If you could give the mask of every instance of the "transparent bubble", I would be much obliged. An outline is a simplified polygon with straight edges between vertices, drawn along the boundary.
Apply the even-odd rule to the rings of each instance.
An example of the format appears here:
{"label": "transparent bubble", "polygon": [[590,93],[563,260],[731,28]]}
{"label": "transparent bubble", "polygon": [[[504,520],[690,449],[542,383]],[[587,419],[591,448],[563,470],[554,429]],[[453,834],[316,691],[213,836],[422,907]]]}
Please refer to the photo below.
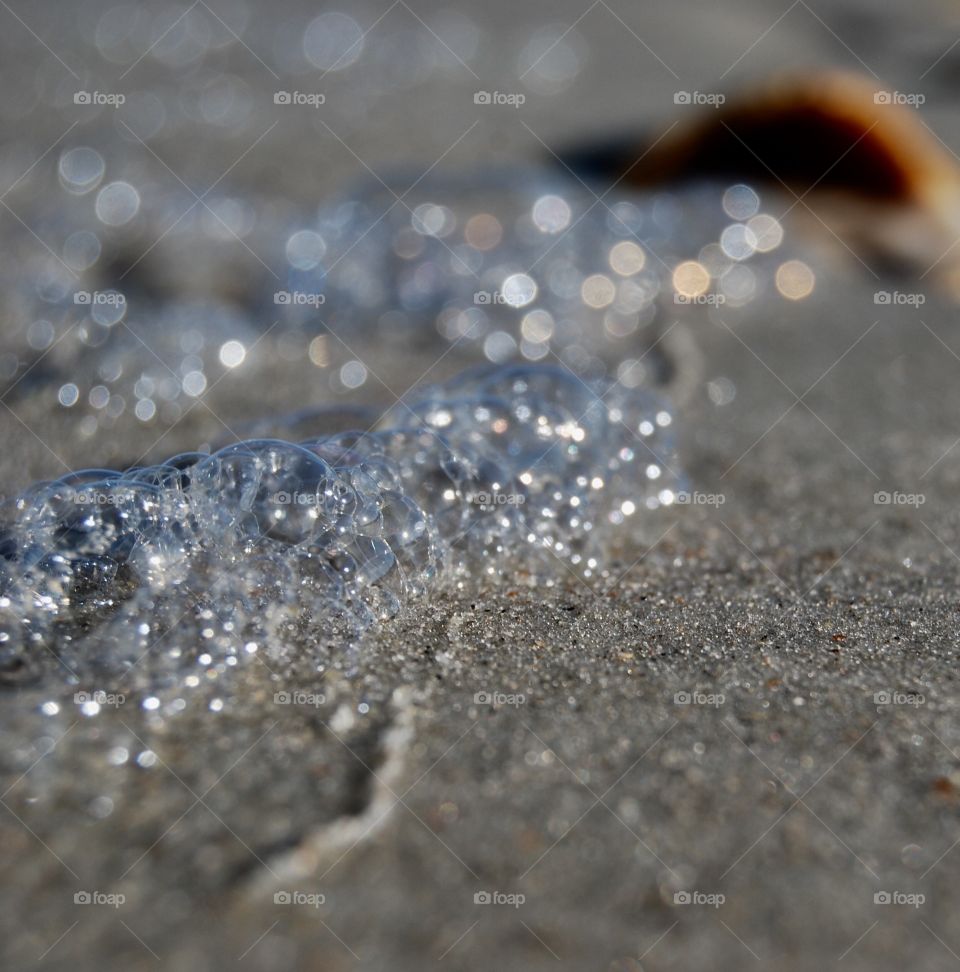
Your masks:
{"label": "transparent bubble", "polygon": [[629,276],[637,274],[644,268],[646,261],[646,256],[642,248],[637,244],[631,241],[623,241],[614,245],[610,251],[610,266],[617,273],[623,276]]}
{"label": "transparent bubble", "polygon": [[731,259],[740,261],[747,259],[753,255],[756,250],[756,237],[751,228],[741,223],[736,223],[725,228],[721,234],[720,245],[724,253]]}
{"label": "transparent bubble", "polygon": [[44,320],[38,320],[31,323],[27,331],[27,339],[29,346],[35,350],[44,350],[48,348],[53,344],[56,334],[54,326],[50,321]]}
{"label": "transparent bubble", "polygon": [[499,220],[493,215],[486,213],[480,213],[470,217],[466,224],[464,235],[467,242],[476,249],[484,251],[492,249],[500,243],[503,235],[503,228]]}
{"label": "transparent bubble", "polygon": [[219,353],[219,358],[221,362],[225,367],[232,368],[238,367],[245,360],[246,354],[246,349],[241,341],[235,340],[231,340],[224,343],[221,347]]}
{"label": "transparent bubble", "polygon": [[191,397],[198,397],[204,392],[207,386],[207,380],[205,374],[199,370],[191,370],[182,378],[182,385],[184,393]]}
{"label": "transparent bubble", "polygon": [[287,258],[291,265],[300,270],[310,270],[318,266],[326,252],[326,245],[323,239],[318,233],[308,230],[302,230],[293,234],[287,242],[286,247]]}
{"label": "transparent bubble", "polygon": [[74,271],[81,272],[89,269],[99,258],[101,251],[101,245],[98,237],[90,231],[78,231],[71,234],[64,243],[63,250],[63,260]]}
{"label": "transparent bubble", "polygon": [[613,301],[616,295],[616,287],[610,278],[602,274],[595,274],[586,278],[581,287],[581,292],[585,305],[594,308],[608,307]]}
{"label": "transparent bubble", "polygon": [[582,68],[585,53],[582,41],[570,25],[557,24],[537,29],[521,52],[518,61],[518,72],[520,80],[542,94],[555,94],[565,89],[576,77]]}
{"label": "transparent bubble", "polygon": [[728,302],[735,304],[743,304],[752,299],[755,294],[757,284],[755,272],[747,265],[739,264],[729,268],[720,276],[718,289],[725,297]]}
{"label": "transparent bubble", "polygon": [[747,220],[758,212],[760,201],[756,192],[749,186],[742,184],[738,184],[727,189],[724,194],[722,202],[724,211],[734,220]]}
{"label": "transparent bubble", "polygon": [[708,396],[713,404],[719,406],[724,406],[732,402],[736,395],[736,386],[731,380],[725,377],[720,377],[707,382],[707,389]]}
{"label": "transparent bubble", "polygon": [[437,237],[447,237],[453,230],[455,226],[455,219],[451,210],[444,206],[426,203],[418,206],[414,209],[411,219],[414,228],[419,234]]}
{"label": "transparent bubble", "polygon": [[58,400],[61,405],[66,407],[70,407],[76,404],[79,399],[79,390],[76,384],[72,383],[66,383],[59,388],[58,395]]}
{"label": "transparent bubble", "polygon": [[366,366],[361,362],[357,360],[352,360],[345,363],[340,370],[340,379],[344,386],[351,389],[360,387],[366,382],[368,373]]}
{"label": "transparent bubble", "polygon": [[782,226],[776,218],[770,215],[761,213],[749,219],[746,225],[754,235],[756,250],[763,253],[770,252],[781,244],[784,235]]}
{"label": "transparent bubble", "polygon": [[555,323],[551,314],[544,310],[534,310],[524,316],[521,325],[521,333],[526,340],[536,343],[543,343],[549,341],[555,331]]}
{"label": "transparent bubble", "polygon": [[570,224],[572,213],[570,206],[564,198],[556,195],[546,195],[539,198],[533,206],[532,215],[533,220],[538,229],[549,234],[556,234],[567,228]]}
{"label": "transparent bubble", "polygon": [[511,335],[503,331],[496,331],[487,336],[483,345],[484,356],[490,361],[500,363],[510,360],[516,350],[516,342]]}
{"label": "transparent bubble", "polygon": [[130,222],[136,215],[140,207],[140,197],[136,189],[127,182],[118,181],[107,184],[98,194],[96,202],[96,213],[101,222],[109,226],[119,226]]}
{"label": "transparent bubble", "polygon": [[310,22],[303,36],[303,47],[304,53],[311,64],[323,71],[338,71],[346,68],[355,63],[362,54],[365,42],[364,33],[356,20],[344,13],[332,11],[320,15]]}
{"label": "transparent bubble", "polygon": [[147,422],[153,419],[156,414],[156,404],[150,399],[141,399],[135,404],[134,412],[137,418],[142,421]]}
{"label": "transparent bubble", "polygon": [[538,288],[536,282],[528,275],[524,273],[517,273],[509,276],[503,281],[502,290],[503,301],[513,307],[522,307],[531,303],[536,297]]}
{"label": "transparent bubble", "polygon": [[99,184],[105,174],[105,163],[101,155],[94,149],[87,147],[78,147],[66,151],[61,155],[59,163],[59,173],[62,184],[71,192],[81,194],[91,191]]}
{"label": "transparent bubble", "polygon": [[97,323],[107,327],[111,327],[123,319],[127,310],[127,303],[124,295],[112,290],[98,293],[90,309],[91,316]]}

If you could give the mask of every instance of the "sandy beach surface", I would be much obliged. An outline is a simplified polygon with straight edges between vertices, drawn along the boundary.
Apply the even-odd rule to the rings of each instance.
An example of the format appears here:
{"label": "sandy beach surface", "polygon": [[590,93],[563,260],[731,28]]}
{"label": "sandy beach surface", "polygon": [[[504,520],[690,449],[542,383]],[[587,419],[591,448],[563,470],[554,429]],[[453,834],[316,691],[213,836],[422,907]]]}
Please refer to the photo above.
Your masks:
{"label": "sandy beach surface", "polygon": [[[56,671],[4,688],[0,699],[3,873],[0,930],[7,969],[130,969],[503,970],[950,969],[960,961],[956,891],[960,876],[960,732],[957,715],[960,434],[960,342],[955,301],[928,279],[895,279],[828,240],[807,239],[818,284],[807,300],[760,299],[729,314],[683,309],[662,327],[683,467],[701,501],[636,518],[601,575],[587,580],[560,566],[550,587],[521,576],[438,591],[366,634],[349,658],[326,656],[309,630],[300,633],[303,649],[272,653],[233,672],[225,700],[218,685],[202,686],[182,713],[158,727],[147,712],[117,706],[46,735],[35,711],[64,680]],[[951,86],[957,75],[960,17],[946,5],[700,3],[627,7],[602,2],[529,7],[494,2],[466,11],[497,56],[451,92],[443,78],[385,97],[336,133],[285,119],[225,175],[236,194],[261,192],[308,208],[364,171],[427,170],[447,148],[442,167],[547,161],[562,145],[613,131],[670,124],[676,90],[729,91],[780,67],[840,66],[878,75],[880,85],[927,94],[921,117],[953,148],[960,144]],[[40,78],[71,92],[79,83],[58,60],[106,91],[124,67],[106,64],[75,17],[21,3],[0,13],[2,58],[14,77],[4,93],[9,182],[69,126],[69,111],[23,107]],[[8,495],[67,466],[124,465],[162,434],[128,414],[90,437],[54,402],[64,363],[39,368],[3,399],[0,486]],[[150,448],[153,457],[228,439],[233,427],[331,397],[312,364],[263,354],[223,382]],[[130,150],[155,175],[167,165],[199,191],[220,177],[267,124],[227,137],[180,128],[154,145],[163,165],[101,116],[67,142]],[[245,6],[241,37],[209,71],[228,71],[257,91],[277,88],[273,34],[287,21],[301,29],[318,11],[283,3],[272,13]],[[461,347],[434,364],[416,349],[371,345],[363,357],[374,379],[345,400],[388,404],[413,382],[446,378],[474,359]],[[516,56],[544,19],[574,28],[577,77],[556,95],[518,87]],[[123,733],[152,760],[107,779],[98,740]],[[424,35],[443,9],[399,2],[374,30]],[[476,112],[468,92],[481,87],[529,91],[524,108]],[[43,190],[42,165],[6,200],[28,222],[30,194]],[[144,89],[161,69],[149,57],[123,84]],[[923,295],[923,304],[877,304],[877,291]],[[77,892],[123,895],[122,905],[74,903]],[[81,17],[96,24],[108,5],[89,2]],[[771,194],[771,212],[789,209],[791,196]],[[23,235],[9,212],[0,225]],[[259,272],[248,257],[237,275]]]}

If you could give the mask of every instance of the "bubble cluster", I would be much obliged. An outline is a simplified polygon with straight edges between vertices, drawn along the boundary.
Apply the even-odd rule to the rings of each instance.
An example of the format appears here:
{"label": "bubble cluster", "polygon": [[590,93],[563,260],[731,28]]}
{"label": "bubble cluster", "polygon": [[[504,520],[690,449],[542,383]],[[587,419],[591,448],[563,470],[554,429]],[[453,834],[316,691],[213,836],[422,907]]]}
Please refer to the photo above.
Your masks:
{"label": "bubble cluster", "polygon": [[[52,256],[32,246],[31,263],[11,269],[4,294],[11,320],[20,322],[0,358],[0,377],[16,388],[41,360],[51,385],[49,403],[68,410],[80,436],[90,437],[128,419],[168,429],[229,372],[242,368],[247,373],[278,359],[312,383],[321,372],[328,397],[362,389],[372,375],[364,351],[379,345],[435,355],[453,347],[466,361],[560,363],[588,380],[629,373],[636,384],[655,382],[667,372],[664,333],[679,317],[730,315],[759,297],[804,300],[816,286],[812,269],[782,253],[783,228],[748,185],[708,185],[601,200],[548,170],[509,168],[479,177],[429,177],[399,200],[379,185],[356,187],[338,201],[324,202],[314,219],[293,223],[290,212],[264,199],[211,198],[204,209],[122,179],[97,151],[74,146],[60,156],[55,224],[61,240]],[[254,265],[238,287],[237,262]]]}
{"label": "bubble cluster", "polygon": [[[401,197],[377,187],[354,191],[345,201],[322,208],[311,239],[311,267],[302,258],[304,230],[294,233],[287,243],[288,287],[292,293],[325,295],[325,324],[347,335],[379,330],[387,340],[444,341],[464,347],[475,347],[491,362],[560,360],[582,376],[602,375],[639,345],[654,343],[664,318],[675,318],[689,304],[742,306],[766,291],[776,293],[774,252],[783,239],[777,218],[759,211],[760,197],[749,186],[704,186],[609,201],[540,171],[511,171],[472,179],[434,180]],[[290,314],[308,320],[309,308],[291,307]]]}
{"label": "bubble cluster", "polygon": [[[515,576],[521,568],[534,574],[555,559],[590,576],[624,518],[674,502],[677,485],[670,413],[656,395],[619,385],[590,384],[558,366],[479,367],[397,404],[369,431],[343,432],[295,441],[260,439],[237,442],[211,454],[190,453],[121,472],[93,468],[34,486],[17,498],[13,518],[3,537],[2,668],[30,671],[50,653],[68,670],[124,671],[149,655],[164,656],[163,634],[176,625],[181,633],[174,656],[150,662],[171,673],[240,656],[268,640],[281,620],[305,623],[321,638],[356,633],[397,612],[406,601],[468,572]],[[183,658],[184,627],[194,625],[197,657]]]}

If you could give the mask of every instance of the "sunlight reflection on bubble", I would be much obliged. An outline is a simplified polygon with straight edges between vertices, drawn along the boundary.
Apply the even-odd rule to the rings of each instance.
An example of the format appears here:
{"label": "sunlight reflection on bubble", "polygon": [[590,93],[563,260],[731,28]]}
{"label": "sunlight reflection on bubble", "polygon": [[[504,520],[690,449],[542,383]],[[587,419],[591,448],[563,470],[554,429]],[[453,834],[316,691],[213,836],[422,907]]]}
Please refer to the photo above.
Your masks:
{"label": "sunlight reflection on bubble", "polygon": [[128,182],[118,181],[109,184],[99,191],[96,202],[96,216],[107,226],[119,226],[130,222],[136,215],[140,207],[140,197],[136,190]]}
{"label": "sunlight reflection on bubble", "polygon": [[73,193],[82,194],[90,191],[96,187],[102,179],[105,172],[105,164],[103,158],[96,150],[86,147],[77,147],[64,152],[60,159],[59,166],[60,177],[64,186]]}

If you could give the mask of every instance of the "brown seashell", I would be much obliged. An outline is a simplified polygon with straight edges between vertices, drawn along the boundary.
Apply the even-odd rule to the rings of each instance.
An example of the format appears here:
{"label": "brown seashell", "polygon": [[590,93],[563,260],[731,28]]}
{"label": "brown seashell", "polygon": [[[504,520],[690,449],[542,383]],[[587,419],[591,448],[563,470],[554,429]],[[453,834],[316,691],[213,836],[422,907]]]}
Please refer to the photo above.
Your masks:
{"label": "brown seashell", "polygon": [[919,272],[931,268],[960,235],[960,165],[912,108],[886,102],[876,81],[844,72],[828,72],[809,76],[781,76],[729,98],[721,107],[699,110],[693,119],[675,124],[645,146],[634,138],[570,153],[571,164],[595,175],[624,176],[622,184],[645,186],[707,178],[769,185],[785,190],[792,213],[806,214],[850,248],[863,263],[878,259],[895,260],[899,268]]}

